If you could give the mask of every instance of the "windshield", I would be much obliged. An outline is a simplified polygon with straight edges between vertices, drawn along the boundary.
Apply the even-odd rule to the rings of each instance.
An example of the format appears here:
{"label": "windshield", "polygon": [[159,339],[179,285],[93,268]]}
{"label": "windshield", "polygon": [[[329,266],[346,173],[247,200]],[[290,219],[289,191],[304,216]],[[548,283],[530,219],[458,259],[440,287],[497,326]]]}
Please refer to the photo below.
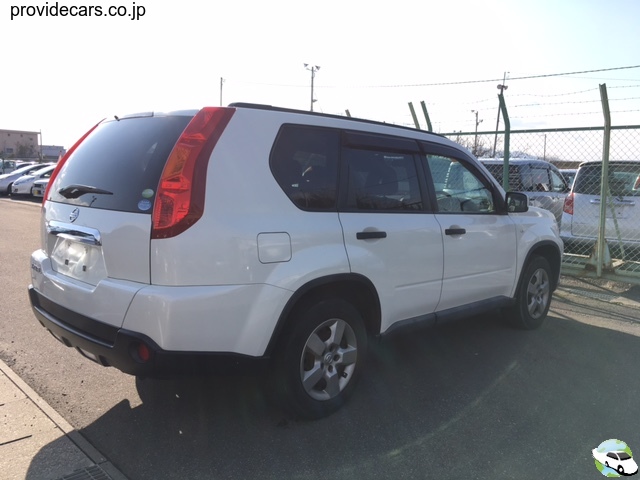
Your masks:
{"label": "windshield", "polygon": [[100,125],[77,149],[70,157],[65,164],[51,186],[51,201],[79,205],[91,206],[95,208],[150,214],[159,179],[167,159],[179,136],[192,118],[188,116],[155,116],[153,117],[135,117],[110,121]]}
{"label": "windshield", "polygon": [[22,174],[24,175],[32,172],[40,168],[41,170],[42,166],[40,165],[28,165],[19,168],[8,174],[6,175],[15,175]]}
{"label": "windshield", "polygon": [[[608,182],[611,195],[616,196],[640,196],[640,162],[634,163],[630,162],[620,163],[615,163],[611,162],[608,168]],[[602,169],[601,164],[588,164],[581,167],[576,177],[574,187],[574,193],[593,195],[601,195],[601,181]]]}

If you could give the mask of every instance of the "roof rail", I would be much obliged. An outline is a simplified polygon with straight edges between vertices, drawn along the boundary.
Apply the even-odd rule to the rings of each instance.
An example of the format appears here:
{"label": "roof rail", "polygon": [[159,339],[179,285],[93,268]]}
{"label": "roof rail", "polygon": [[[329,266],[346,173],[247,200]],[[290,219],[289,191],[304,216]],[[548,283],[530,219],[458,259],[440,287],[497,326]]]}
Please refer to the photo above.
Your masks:
{"label": "roof rail", "polygon": [[270,105],[244,102],[233,102],[228,105],[228,107],[237,108],[246,108],[290,113],[315,116],[345,120],[345,121],[362,122],[364,123],[378,125],[425,133],[444,138],[444,136],[436,133],[407,126],[394,124],[385,122],[367,119],[362,118],[317,112],[288,108],[274,106]]}

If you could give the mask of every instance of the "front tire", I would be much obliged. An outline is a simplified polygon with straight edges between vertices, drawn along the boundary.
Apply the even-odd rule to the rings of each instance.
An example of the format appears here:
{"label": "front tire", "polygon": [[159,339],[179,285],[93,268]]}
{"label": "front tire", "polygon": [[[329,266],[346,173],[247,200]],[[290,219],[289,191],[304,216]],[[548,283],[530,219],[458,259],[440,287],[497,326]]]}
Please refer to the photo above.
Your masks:
{"label": "front tire", "polygon": [[289,328],[278,346],[274,356],[273,379],[280,402],[290,411],[301,418],[316,419],[329,415],[339,409],[351,395],[364,366],[367,347],[367,335],[361,315],[351,304],[341,299],[325,299],[293,312]]}
{"label": "front tire", "polygon": [[538,256],[534,256],[524,270],[516,296],[516,302],[514,306],[507,310],[507,314],[513,325],[519,328],[529,330],[535,329],[540,327],[546,318],[550,305],[552,297],[552,272],[549,263],[544,257]]}

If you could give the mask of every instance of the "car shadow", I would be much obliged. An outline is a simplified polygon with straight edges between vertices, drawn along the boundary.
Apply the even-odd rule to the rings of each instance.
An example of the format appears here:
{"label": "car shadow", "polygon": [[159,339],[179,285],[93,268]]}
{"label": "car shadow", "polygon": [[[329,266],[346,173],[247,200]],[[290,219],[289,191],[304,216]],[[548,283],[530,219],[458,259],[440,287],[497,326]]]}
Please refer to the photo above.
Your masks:
{"label": "car shadow", "polygon": [[[640,412],[640,400],[635,392],[640,391],[640,337],[585,324],[553,311],[542,329],[525,332],[506,327],[498,314],[472,318],[392,337],[373,347],[365,374],[350,402],[329,418],[307,422],[290,417],[269,402],[260,377],[224,377],[137,381],[140,403],[123,400],[79,432],[131,479],[324,478],[366,479],[377,478],[547,478],[552,470],[558,478],[585,478],[595,472],[590,450],[607,438],[624,438],[631,446],[640,444],[640,438],[633,421]],[[47,462],[49,445],[32,462]]]}

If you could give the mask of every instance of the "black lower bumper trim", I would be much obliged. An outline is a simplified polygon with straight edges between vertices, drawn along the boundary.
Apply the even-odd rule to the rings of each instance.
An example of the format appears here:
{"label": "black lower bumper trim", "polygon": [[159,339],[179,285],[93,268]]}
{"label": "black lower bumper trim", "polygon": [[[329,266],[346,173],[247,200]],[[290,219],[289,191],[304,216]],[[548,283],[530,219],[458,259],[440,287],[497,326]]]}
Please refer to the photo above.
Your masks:
{"label": "black lower bumper trim", "polygon": [[[266,371],[268,364],[268,357],[254,357],[226,352],[179,352],[162,350],[155,342],[145,335],[120,328],[110,326],[82,316],[82,325],[90,327],[85,330],[52,314],[45,306],[56,305],[36,292],[33,286],[29,286],[29,295],[33,312],[40,323],[57,339],[69,347],[75,348],[84,356],[104,366],[111,366],[131,375],[147,377],[168,377],[177,375],[196,374],[260,373]],[[138,346],[143,343],[150,352],[149,360],[143,363],[138,354]],[[112,330],[109,340],[96,336],[94,332],[109,332]],[[71,317],[77,319],[80,315],[58,306],[58,311],[70,312]]]}

